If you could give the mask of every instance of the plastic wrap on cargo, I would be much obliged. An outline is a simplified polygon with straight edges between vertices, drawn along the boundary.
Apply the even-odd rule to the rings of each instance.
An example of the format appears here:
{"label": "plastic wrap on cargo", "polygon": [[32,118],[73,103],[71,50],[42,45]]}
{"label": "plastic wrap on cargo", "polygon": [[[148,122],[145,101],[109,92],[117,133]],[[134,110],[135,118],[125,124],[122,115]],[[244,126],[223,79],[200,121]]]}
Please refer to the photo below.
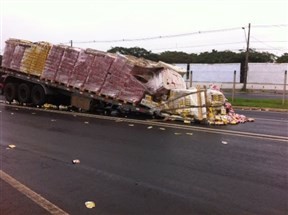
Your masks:
{"label": "plastic wrap on cargo", "polygon": [[84,84],[83,89],[89,91],[97,93],[100,91],[108,73],[109,69],[115,58],[113,55],[102,53],[104,52],[97,52],[95,49],[92,53],[91,48],[88,53],[91,53],[94,57],[93,63],[90,66],[88,71],[88,75]]}
{"label": "plastic wrap on cargo", "polygon": [[34,58],[38,56],[33,53],[35,53],[36,45],[35,45],[31,43],[31,44],[28,45],[30,46],[25,46],[25,49],[22,60],[21,59],[20,71],[25,73],[30,74],[28,73],[32,70],[30,69],[33,59]]}
{"label": "plastic wrap on cargo", "polygon": [[18,43],[16,43],[20,40],[12,39],[10,39],[6,41],[5,49],[3,54],[2,63],[2,67],[9,68],[11,68],[11,63],[13,59],[13,57],[14,51]]}
{"label": "plastic wrap on cargo", "polygon": [[[169,100],[173,100],[172,101],[167,103],[167,109],[172,109],[169,112],[173,114],[178,114],[182,116],[192,116],[196,119],[199,120],[206,119],[207,117],[206,108],[204,107],[198,107],[204,105],[205,105],[205,96],[204,92],[201,92],[195,88],[191,88],[186,90],[184,89],[173,89],[170,91]],[[190,107],[190,108],[187,106],[197,106],[195,107]],[[174,98],[178,98],[179,99],[177,99],[173,101]]]}
{"label": "plastic wrap on cargo", "polygon": [[180,67],[173,65],[165,63],[166,62],[159,61],[156,65],[160,67],[162,67],[167,69],[172,70],[177,73],[182,75],[186,74],[187,71]]}
{"label": "plastic wrap on cargo", "polygon": [[172,89],[186,89],[186,85],[184,80],[181,76],[181,75],[174,71],[169,69],[163,69],[160,71],[156,71],[158,72],[151,73],[151,76],[148,81],[145,85],[148,89],[151,94],[166,94]]}
{"label": "plastic wrap on cargo", "polygon": [[224,95],[224,94],[217,90],[209,89],[207,91],[207,97],[208,105],[211,106],[218,107],[216,106],[220,107],[224,105],[226,99]]}
{"label": "plastic wrap on cargo", "polygon": [[132,103],[139,103],[144,96],[146,89],[144,85],[142,84],[131,75],[129,75],[124,85],[124,90],[122,90],[118,96],[118,99]]}
{"label": "plastic wrap on cargo", "polygon": [[75,88],[79,88],[79,89],[83,87],[83,83],[84,84],[89,73],[90,66],[91,66],[94,60],[95,56],[91,54],[86,53],[85,51],[81,51],[78,58],[73,71],[71,73],[69,78],[68,85],[73,87]]}
{"label": "plastic wrap on cargo", "polygon": [[51,44],[46,42],[38,42],[40,43],[35,43],[36,45],[35,49],[33,50],[34,52],[32,53],[33,57],[33,59],[30,65],[30,71],[29,73],[33,75],[40,76],[42,75],[44,68],[49,52],[51,48]]}
{"label": "plastic wrap on cargo", "polygon": [[13,55],[13,58],[11,63],[10,68],[15,70],[17,71],[21,71],[21,64],[25,51],[25,50],[27,46],[20,44],[18,44],[15,48]]}
{"label": "plastic wrap on cargo", "polygon": [[117,97],[122,90],[124,90],[124,85],[127,79],[133,68],[133,66],[128,63],[127,58],[124,57],[120,55],[119,54],[113,62],[108,72],[108,74],[102,87],[100,93],[107,96],[114,98],[118,98]]}
{"label": "plastic wrap on cargo", "polygon": [[70,47],[65,49],[60,65],[56,74],[55,81],[67,85],[70,75],[74,68],[76,62],[80,53],[81,49],[77,48],[72,48]]}
{"label": "plastic wrap on cargo", "polygon": [[45,63],[44,70],[41,76],[41,79],[45,79],[54,82],[55,80],[56,75],[62,59],[65,49],[69,47],[68,46],[58,45],[53,45],[51,48]]}

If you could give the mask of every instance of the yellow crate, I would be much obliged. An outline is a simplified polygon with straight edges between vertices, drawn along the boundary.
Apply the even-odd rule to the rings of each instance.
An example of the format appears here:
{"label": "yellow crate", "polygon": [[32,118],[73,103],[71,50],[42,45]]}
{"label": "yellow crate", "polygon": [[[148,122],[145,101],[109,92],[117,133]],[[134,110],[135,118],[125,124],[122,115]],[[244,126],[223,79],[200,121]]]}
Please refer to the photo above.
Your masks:
{"label": "yellow crate", "polygon": [[30,75],[41,76],[42,72],[43,72],[46,60],[49,52],[51,48],[50,44],[46,42],[41,42],[37,43],[34,43],[29,45],[26,49],[21,63],[21,67],[20,68],[22,72],[30,74]]}
{"label": "yellow crate", "polygon": [[[35,57],[33,54],[36,47],[33,43],[29,44],[25,44],[25,50],[21,63],[20,67],[20,71],[25,73],[29,74],[31,65],[32,62],[34,57]],[[19,43],[19,45],[24,45],[23,43]]]}
{"label": "yellow crate", "polygon": [[34,57],[30,67],[30,74],[38,76],[42,76],[41,75],[44,69],[46,61],[47,58],[50,50],[52,46],[51,44],[44,42],[39,42],[41,43],[37,43],[37,45],[34,51],[35,57]]}

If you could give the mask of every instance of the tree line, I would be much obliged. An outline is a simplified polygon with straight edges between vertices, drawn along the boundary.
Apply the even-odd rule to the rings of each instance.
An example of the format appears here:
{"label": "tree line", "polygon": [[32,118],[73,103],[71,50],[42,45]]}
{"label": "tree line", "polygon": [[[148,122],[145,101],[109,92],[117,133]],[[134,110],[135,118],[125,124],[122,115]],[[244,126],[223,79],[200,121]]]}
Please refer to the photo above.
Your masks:
{"label": "tree line", "polygon": [[[149,60],[156,61],[161,61],[174,64],[175,63],[239,63],[243,64],[245,62],[245,58],[246,52],[242,52],[238,53],[230,51],[221,51],[213,50],[210,52],[203,52],[199,54],[194,53],[190,54],[184,52],[174,51],[166,51],[159,54],[154,53],[143,48],[135,47],[129,48],[119,47],[115,47],[108,50],[107,52],[115,53],[118,52],[122,54],[135,56],[136,57],[142,57]],[[273,63],[271,62],[282,63],[288,63],[288,53],[284,53],[283,55],[279,57],[271,53],[267,52],[258,52],[250,48],[249,53],[249,62],[267,62]]]}

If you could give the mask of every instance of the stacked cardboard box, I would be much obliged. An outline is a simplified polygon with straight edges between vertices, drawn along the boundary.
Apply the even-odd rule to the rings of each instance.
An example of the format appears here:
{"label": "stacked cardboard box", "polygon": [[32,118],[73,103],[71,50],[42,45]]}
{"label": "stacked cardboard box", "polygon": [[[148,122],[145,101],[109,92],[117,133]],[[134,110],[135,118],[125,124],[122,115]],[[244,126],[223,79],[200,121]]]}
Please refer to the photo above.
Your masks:
{"label": "stacked cardboard box", "polygon": [[[21,41],[20,41],[15,48],[13,54],[12,61],[9,68],[13,69],[17,71],[21,71],[21,65],[23,70],[23,68],[22,61],[26,50],[30,48],[31,48],[31,42]],[[24,72],[27,70],[22,71]]]}
{"label": "stacked cardboard box", "polygon": [[35,53],[36,45],[35,45],[31,43],[31,44],[28,45],[30,46],[25,46],[25,50],[21,61],[20,70],[22,72],[29,74],[32,62],[35,57],[37,57],[38,56],[33,53]]}
{"label": "stacked cardboard box", "polygon": [[2,62],[2,67],[7,68],[11,68],[11,63],[13,59],[13,56],[15,49],[19,42],[19,40],[15,39],[10,39],[6,41],[5,49],[4,52]]}
{"label": "stacked cardboard box", "polygon": [[74,68],[71,73],[69,77],[68,85],[73,87],[76,88],[82,89],[83,86],[89,74],[89,70],[95,58],[96,57],[92,54],[86,53],[84,50],[80,52],[80,53]]}
{"label": "stacked cardboard box", "polygon": [[144,96],[144,95],[146,91],[146,87],[140,82],[131,75],[129,75],[127,80],[124,85],[124,87],[120,92],[118,96],[118,99],[132,103],[139,103]]}
{"label": "stacked cardboard box", "polygon": [[30,66],[29,71],[30,74],[38,76],[41,76],[43,72],[46,60],[48,56],[48,54],[51,48],[51,44],[50,44],[46,42],[38,42],[40,43],[35,43],[36,46],[34,46],[33,53],[31,53],[33,56]]}
{"label": "stacked cardboard box", "polygon": [[68,46],[58,45],[53,45],[52,48],[51,48],[45,63],[44,70],[41,76],[41,80],[42,79],[48,80],[54,82],[60,64],[62,59],[62,57],[66,48],[68,48]]}
{"label": "stacked cardboard box", "polygon": [[79,55],[81,49],[68,47],[68,48],[65,49],[62,59],[55,77],[55,82],[58,82],[67,85],[69,80],[70,75],[73,70]]}
{"label": "stacked cardboard box", "polygon": [[117,97],[121,91],[122,90],[124,89],[124,85],[127,79],[129,74],[132,70],[133,66],[129,64],[127,60],[124,56],[118,55],[114,61],[113,62],[108,72],[107,76],[103,85],[100,92],[102,94],[113,98],[117,98]]}
{"label": "stacked cardboard box", "polygon": [[109,54],[105,54],[105,53],[89,49],[91,50],[85,50],[87,51],[93,55],[94,55],[94,59],[88,70],[88,75],[85,82],[83,86],[83,89],[89,91],[97,93],[99,93],[104,83],[109,70],[111,66],[115,59],[114,55]]}

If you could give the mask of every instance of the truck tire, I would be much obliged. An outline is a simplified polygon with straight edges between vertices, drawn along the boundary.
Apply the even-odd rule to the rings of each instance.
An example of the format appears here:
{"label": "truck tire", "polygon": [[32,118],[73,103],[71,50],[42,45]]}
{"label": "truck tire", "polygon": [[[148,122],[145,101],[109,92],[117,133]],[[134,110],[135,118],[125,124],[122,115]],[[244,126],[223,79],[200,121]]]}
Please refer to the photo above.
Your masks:
{"label": "truck tire", "polygon": [[8,83],[6,84],[5,85],[4,90],[4,94],[6,101],[10,102],[10,103],[15,99],[17,99],[17,84],[15,83]]}
{"label": "truck tire", "polygon": [[26,103],[30,102],[31,98],[31,90],[29,85],[25,83],[21,83],[23,84],[20,84],[17,91],[18,93],[18,101],[21,103]]}
{"label": "truck tire", "polygon": [[33,105],[38,106],[42,106],[46,101],[46,97],[45,92],[42,86],[40,85],[34,85],[31,92],[31,98]]}

